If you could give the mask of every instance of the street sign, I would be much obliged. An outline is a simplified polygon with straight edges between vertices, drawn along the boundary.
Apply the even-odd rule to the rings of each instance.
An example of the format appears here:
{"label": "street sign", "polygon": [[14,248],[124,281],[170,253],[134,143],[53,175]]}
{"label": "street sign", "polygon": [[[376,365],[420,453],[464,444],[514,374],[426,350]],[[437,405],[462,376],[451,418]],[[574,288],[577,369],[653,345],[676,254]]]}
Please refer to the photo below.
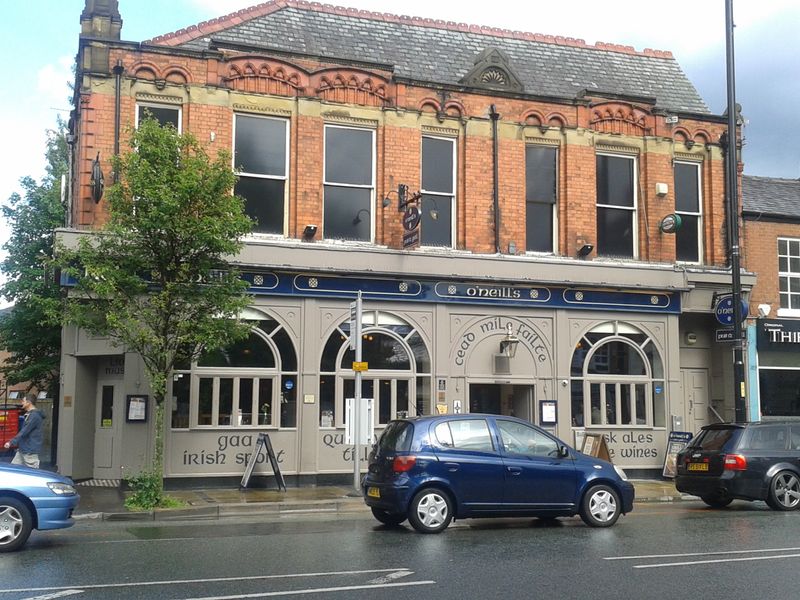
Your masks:
{"label": "street sign", "polygon": [[[719,297],[714,310],[716,320],[723,325],[730,326],[734,324],[734,313],[733,296],[730,294]],[[748,305],[745,301],[741,300],[741,315],[743,320],[747,317],[749,309]]]}
{"label": "street sign", "polygon": [[355,371],[363,372],[364,371],[368,371],[368,362],[362,362],[353,362],[352,365],[352,370]]}
{"label": "street sign", "polygon": [[[734,342],[734,328],[722,328],[720,329],[716,329],[716,333],[715,337],[717,342]],[[742,339],[745,339],[743,331],[742,335]]]}
{"label": "street sign", "polygon": [[418,245],[420,240],[419,229],[414,230],[403,234],[403,248],[406,249]]}
{"label": "street sign", "polygon": [[406,207],[403,217],[403,226],[405,230],[409,232],[415,230],[419,226],[420,220],[420,210],[415,206],[411,205]]}

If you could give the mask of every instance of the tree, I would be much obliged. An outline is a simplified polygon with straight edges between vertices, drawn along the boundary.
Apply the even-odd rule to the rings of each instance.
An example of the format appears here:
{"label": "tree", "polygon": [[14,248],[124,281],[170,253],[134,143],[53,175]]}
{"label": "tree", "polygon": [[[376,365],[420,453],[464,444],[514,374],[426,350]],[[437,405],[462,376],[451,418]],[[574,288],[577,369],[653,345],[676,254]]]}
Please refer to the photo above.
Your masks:
{"label": "tree", "polygon": [[11,228],[10,238],[2,247],[8,253],[0,267],[6,278],[0,293],[15,305],[0,321],[0,345],[10,353],[1,370],[10,384],[28,382],[29,386],[48,391],[50,397],[56,397],[58,388],[61,339],[61,324],[55,308],[60,304],[60,287],[50,267],[54,249],[54,229],[64,224],[64,208],[61,202],[61,179],[68,169],[68,155],[65,123],[59,120],[57,129],[47,131],[46,173],[40,184],[30,177],[21,179],[24,195],[13,194],[2,208],[2,213]]}
{"label": "tree", "polygon": [[163,460],[164,403],[168,379],[176,365],[195,359],[201,352],[222,348],[246,336],[250,329],[238,317],[249,302],[246,283],[226,260],[242,248],[241,238],[252,229],[252,221],[244,214],[243,201],[231,193],[236,179],[228,152],[220,152],[213,161],[191,134],[179,135],[172,126],[163,127],[148,117],[130,135],[130,151],[112,161],[119,180],[107,192],[109,223],[94,235],[82,236],[75,249],[59,248],[59,263],[77,282],[65,305],[65,321],[106,337],[141,357],[156,407],[155,428],[156,433],[152,474],[158,481],[157,498],[163,498]]}

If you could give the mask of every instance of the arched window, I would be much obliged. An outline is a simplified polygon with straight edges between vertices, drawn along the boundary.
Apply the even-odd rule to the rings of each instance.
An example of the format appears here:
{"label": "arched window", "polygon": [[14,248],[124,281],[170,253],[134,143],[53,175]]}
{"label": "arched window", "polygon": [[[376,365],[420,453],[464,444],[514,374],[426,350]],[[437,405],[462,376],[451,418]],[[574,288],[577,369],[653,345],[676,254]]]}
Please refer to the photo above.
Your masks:
{"label": "arched window", "polygon": [[665,388],[663,362],[653,340],[638,328],[624,322],[608,322],[596,326],[583,336],[574,349],[571,367],[571,402],[573,426],[626,427],[665,427]]}
{"label": "arched window", "polygon": [[276,427],[289,428],[296,427],[297,417],[296,385],[297,381],[297,356],[289,334],[278,322],[269,317],[256,322],[248,338],[221,350],[205,353],[188,368],[175,370],[172,385],[172,416],[171,423],[173,428],[206,427]]}
{"label": "arched window", "polygon": [[[420,333],[405,321],[389,313],[378,311],[364,311],[362,323],[362,360],[368,363],[370,369],[362,375],[361,398],[373,398],[374,423],[381,426],[394,418],[432,413],[430,355]],[[354,350],[350,349],[350,332],[349,321],[344,321],[332,332],[323,349],[320,364],[320,427],[342,427],[344,423],[344,399],[355,397],[355,372],[351,369],[355,358]]]}

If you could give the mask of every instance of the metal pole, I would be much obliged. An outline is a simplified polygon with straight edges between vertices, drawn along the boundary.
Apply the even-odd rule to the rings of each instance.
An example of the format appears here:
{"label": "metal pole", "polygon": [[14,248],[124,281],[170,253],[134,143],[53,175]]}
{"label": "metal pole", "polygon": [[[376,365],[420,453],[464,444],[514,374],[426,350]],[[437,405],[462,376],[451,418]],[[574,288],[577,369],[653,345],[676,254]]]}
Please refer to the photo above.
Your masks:
{"label": "metal pole", "polygon": [[730,257],[732,276],[734,327],[733,357],[734,377],[735,422],[743,422],[747,420],[743,354],[742,321],[746,315],[742,315],[740,262],[738,192],[738,160],[737,111],[735,91],[733,0],[726,0],[725,6],[726,14],[726,42],[728,141],[727,158],[728,198],[730,226]]}
{"label": "metal pole", "polygon": [[[361,444],[360,439],[362,435],[360,429],[361,414],[362,372],[358,369],[355,373],[355,388],[353,414],[354,421],[353,430],[355,439],[354,462],[354,490],[360,493],[360,460]],[[355,362],[362,362],[362,356],[361,322],[362,318],[362,299],[361,292],[359,289],[356,305],[356,325],[352,334],[356,336],[355,355]]]}

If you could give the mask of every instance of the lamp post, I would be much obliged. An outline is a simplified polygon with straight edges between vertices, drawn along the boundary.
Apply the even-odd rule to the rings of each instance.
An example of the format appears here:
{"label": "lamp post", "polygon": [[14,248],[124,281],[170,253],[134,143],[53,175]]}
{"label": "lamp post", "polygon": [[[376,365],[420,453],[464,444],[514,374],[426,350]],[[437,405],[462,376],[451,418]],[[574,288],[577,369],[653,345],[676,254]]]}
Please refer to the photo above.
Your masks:
{"label": "lamp post", "polygon": [[726,60],[727,82],[727,135],[726,168],[730,227],[730,259],[732,274],[732,281],[734,328],[733,352],[735,413],[735,422],[743,422],[747,419],[743,355],[742,322],[746,315],[742,315],[738,205],[738,155],[737,117],[735,89],[733,18],[733,0],[725,0],[726,24]]}

